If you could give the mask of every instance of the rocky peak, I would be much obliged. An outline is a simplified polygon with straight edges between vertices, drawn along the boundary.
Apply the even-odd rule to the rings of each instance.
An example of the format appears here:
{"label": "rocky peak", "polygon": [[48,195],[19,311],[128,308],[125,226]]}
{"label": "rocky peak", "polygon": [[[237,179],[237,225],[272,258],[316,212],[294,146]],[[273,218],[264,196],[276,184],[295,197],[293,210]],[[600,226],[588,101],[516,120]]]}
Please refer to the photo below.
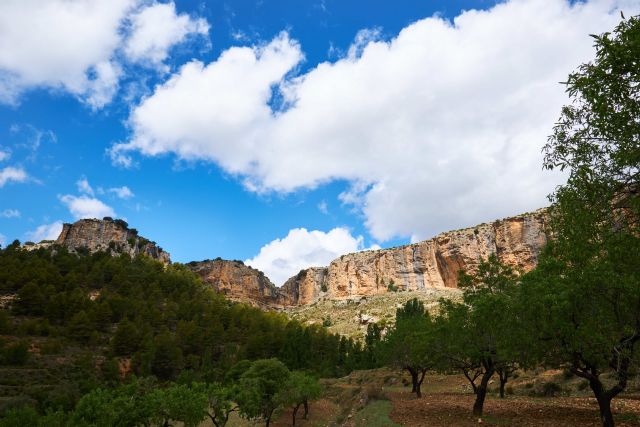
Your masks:
{"label": "rocky peak", "polygon": [[166,252],[155,243],[139,235],[137,229],[129,228],[127,223],[123,220],[106,217],[102,220],[94,219],[81,219],[72,224],[65,223],[59,237],[52,244],[64,246],[73,251],[86,250],[90,252],[107,251],[114,255],[126,253],[133,257],[140,254],[153,258],[167,264],[171,262],[169,253]]}
{"label": "rocky peak", "polygon": [[236,260],[232,261],[217,258],[213,260],[196,261],[185,264],[188,268],[200,276],[204,282],[230,300],[245,303],[264,308],[276,308],[287,304],[288,297],[281,292],[261,271],[246,265],[241,261]]}

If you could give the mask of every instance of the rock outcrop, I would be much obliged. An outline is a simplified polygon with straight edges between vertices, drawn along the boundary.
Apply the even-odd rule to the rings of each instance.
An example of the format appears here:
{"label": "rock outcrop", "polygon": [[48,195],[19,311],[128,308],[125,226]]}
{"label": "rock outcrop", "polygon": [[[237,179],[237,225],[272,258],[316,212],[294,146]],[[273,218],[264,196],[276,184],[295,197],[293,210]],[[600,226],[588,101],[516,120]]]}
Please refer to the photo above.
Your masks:
{"label": "rock outcrop", "polygon": [[241,261],[229,261],[218,258],[214,260],[207,260],[196,262],[191,262],[185,265],[201,277],[203,281],[230,300],[249,304],[263,308],[275,308],[287,305],[292,305],[288,297],[284,294],[260,271],[246,265]]}
{"label": "rock outcrop", "polygon": [[171,262],[169,253],[166,252],[155,243],[143,237],[139,236],[137,230],[129,228],[125,221],[106,218],[102,220],[94,219],[82,219],[72,224],[65,223],[59,237],[50,244],[64,246],[75,252],[85,250],[91,253],[99,251],[107,251],[114,255],[126,253],[133,257],[141,254],[168,264]]}
{"label": "rock outcrop", "polygon": [[281,299],[287,305],[304,305],[312,303],[317,300],[321,296],[326,295],[328,289],[326,283],[328,269],[324,267],[314,267],[302,270],[295,276],[287,280],[281,288],[281,292],[287,297]]}
{"label": "rock outcrop", "polygon": [[490,254],[496,254],[501,261],[526,272],[536,265],[539,253],[547,240],[545,232],[546,210],[538,211],[464,229],[442,233],[432,239],[413,244],[388,249],[365,251],[344,255],[334,261],[326,268],[313,268],[304,270],[286,282],[281,290],[289,296],[284,299],[292,305],[308,304],[320,299],[341,299],[383,294],[394,290],[409,291],[436,288],[457,288],[458,270],[473,271],[481,260],[486,260]]}

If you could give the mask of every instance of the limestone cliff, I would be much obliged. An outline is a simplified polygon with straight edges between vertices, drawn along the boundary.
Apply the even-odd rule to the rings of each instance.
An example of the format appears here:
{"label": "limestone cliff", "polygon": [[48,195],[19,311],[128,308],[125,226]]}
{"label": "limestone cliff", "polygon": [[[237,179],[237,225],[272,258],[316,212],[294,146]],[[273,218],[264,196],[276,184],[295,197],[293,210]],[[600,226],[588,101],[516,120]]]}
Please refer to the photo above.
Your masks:
{"label": "limestone cliff", "polygon": [[344,255],[334,261],[326,268],[314,268],[301,271],[298,275],[288,280],[281,290],[289,296],[284,299],[292,305],[309,304],[320,298],[339,299],[382,294],[394,290],[408,291],[435,288],[456,288],[458,270],[472,271],[483,260],[494,252],[501,261],[527,272],[536,265],[538,256],[547,239],[545,232],[546,210],[538,211],[464,229],[442,233],[435,238],[417,243],[383,250],[365,251]]}
{"label": "limestone cliff", "polygon": [[86,250],[90,252],[102,251],[109,251],[114,255],[126,253],[133,257],[140,254],[156,259],[166,264],[171,262],[170,255],[152,241],[138,235],[137,230],[128,228],[128,224],[121,220],[113,220],[108,217],[102,220],[94,219],[82,219],[72,224],[65,223],[59,236],[52,244],[64,246],[73,251]]}
{"label": "limestone cliff", "polygon": [[226,298],[233,301],[246,303],[264,308],[274,308],[286,305],[291,305],[287,296],[282,293],[261,271],[245,265],[242,261],[229,261],[218,258],[214,260],[206,260],[198,262],[191,262],[185,265],[201,277],[203,281],[218,292],[224,294]]}
{"label": "limestone cliff", "polygon": [[287,280],[280,290],[286,296],[282,301],[287,305],[304,305],[312,303],[318,299],[322,295],[326,295],[327,290],[326,283],[326,278],[328,269],[323,267],[314,267],[302,270],[295,276]]}

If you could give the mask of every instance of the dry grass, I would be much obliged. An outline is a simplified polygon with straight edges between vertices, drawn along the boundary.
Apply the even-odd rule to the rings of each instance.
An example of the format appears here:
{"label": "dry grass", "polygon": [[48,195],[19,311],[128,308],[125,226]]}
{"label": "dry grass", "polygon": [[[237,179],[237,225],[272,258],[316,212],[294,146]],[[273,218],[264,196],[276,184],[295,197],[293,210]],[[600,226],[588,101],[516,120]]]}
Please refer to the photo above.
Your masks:
{"label": "dry grass", "polygon": [[421,291],[401,292],[391,292],[380,295],[333,301],[324,300],[308,305],[291,308],[286,311],[293,318],[307,325],[316,324],[328,324],[327,328],[330,332],[357,339],[363,338],[366,332],[367,324],[373,322],[391,325],[395,322],[396,309],[400,307],[413,298],[417,298],[424,302],[429,312],[437,312],[439,298],[454,299],[461,299],[461,293],[458,289],[440,288]]}

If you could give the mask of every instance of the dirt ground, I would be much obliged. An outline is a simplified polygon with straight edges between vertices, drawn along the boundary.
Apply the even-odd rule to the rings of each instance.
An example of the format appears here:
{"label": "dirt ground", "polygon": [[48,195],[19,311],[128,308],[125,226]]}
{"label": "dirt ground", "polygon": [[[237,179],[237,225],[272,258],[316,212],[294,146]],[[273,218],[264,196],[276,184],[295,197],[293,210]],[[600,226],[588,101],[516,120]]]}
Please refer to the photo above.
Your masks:
{"label": "dirt ground", "polygon": [[[490,426],[557,427],[596,427],[600,425],[597,403],[590,395],[590,390],[579,387],[579,380],[563,378],[559,370],[522,376],[511,383],[511,394],[500,400],[495,390],[486,397],[483,418],[475,417],[470,413],[475,397],[466,386],[466,380],[460,375],[430,375],[425,379],[422,398],[417,399],[403,383],[407,382],[399,373],[386,370],[356,372],[345,378],[325,381],[325,392],[323,398],[311,404],[309,420],[302,420],[300,416],[296,425],[308,427],[313,426],[337,426],[360,427],[396,426],[462,427],[484,425]],[[613,407],[617,427],[640,426],[640,392],[634,389],[614,400]],[[552,397],[533,396],[537,386],[552,380],[560,385],[559,395]],[[291,426],[291,410],[282,413],[272,425],[280,427]]]}

